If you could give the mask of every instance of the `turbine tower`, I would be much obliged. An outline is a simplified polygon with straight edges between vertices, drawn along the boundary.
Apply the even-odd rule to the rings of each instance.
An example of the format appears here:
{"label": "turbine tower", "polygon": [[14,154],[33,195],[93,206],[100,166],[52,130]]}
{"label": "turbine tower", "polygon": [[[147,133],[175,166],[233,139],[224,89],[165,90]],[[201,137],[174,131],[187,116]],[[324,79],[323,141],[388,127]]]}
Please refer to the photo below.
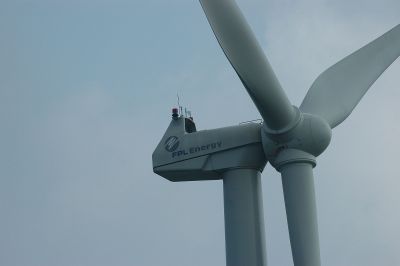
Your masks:
{"label": "turbine tower", "polygon": [[250,123],[210,130],[197,131],[193,118],[178,114],[178,110],[174,109],[171,123],[153,154],[153,168],[154,172],[172,181],[223,180],[226,251],[226,261],[228,266],[263,266],[267,265],[266,256],[261,187],[261,174],[268,160],[281,175],[293,261],[295,266],[321,266],[314,185],[313,169],[316,165],[316,158],[326,149],[330,142],[332,130],[347,118],[369,88],[400,54],[400,24],[365,46],[346,57],[320,74],[308,91],[300,107],[293,106],[287,97],[260,46],[234,0],[199,0],[212,29],[224,53],[239,77],[263,119],[263,123]]}

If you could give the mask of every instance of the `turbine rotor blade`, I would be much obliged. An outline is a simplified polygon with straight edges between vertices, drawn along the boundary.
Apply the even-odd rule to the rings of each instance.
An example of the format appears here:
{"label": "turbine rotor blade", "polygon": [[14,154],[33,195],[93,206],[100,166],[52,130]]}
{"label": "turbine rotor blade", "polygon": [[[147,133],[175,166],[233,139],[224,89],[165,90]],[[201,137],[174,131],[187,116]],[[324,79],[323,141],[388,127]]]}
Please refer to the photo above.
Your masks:
{"label": "turbine rotor blade", "polygon": [[334,128],[346,119],[370,87],[378,78],[400,55],[400,24],[395,27],[378,38],[340,61],[326,70],[315,80],[304,99],[300,107],[301,111],[321,116]]}
{"label": "turbine rotor blade", "polygon": [[268,127],[273,130],[279,130],[289,125],[295,117],[295,112],[283,90],[260,46],[241,12],[236,4],[234,0],[199,0],[212,29],[222,49],[241,80]]}
{"label": "turbine rotor blade", "polygon": [[291,245],[293,260],[295,266],[321,266],[320,257],[317,218],[315,196],[312,165],[308,163],[292,163],[284,166],[280,170],[282,177],[282,182],[286,209],[287,219]]}

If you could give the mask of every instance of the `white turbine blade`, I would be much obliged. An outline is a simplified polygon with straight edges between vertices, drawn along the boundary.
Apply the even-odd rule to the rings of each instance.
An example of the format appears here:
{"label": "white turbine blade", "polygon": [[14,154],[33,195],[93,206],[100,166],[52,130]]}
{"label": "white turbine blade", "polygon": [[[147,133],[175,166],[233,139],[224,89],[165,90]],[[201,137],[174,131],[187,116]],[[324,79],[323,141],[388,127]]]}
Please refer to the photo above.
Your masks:
{"label": "white turbine blade", "polygon": [[395,27],[375,40],[343,59],[322,73],[314,82],[304,99],[300,107],[303,112],[315,114],[322,117],[334,128],[346,119],[370,87],[378,78],[400,55],[400,24]]}
{"label": "white turbine blade", "polygon": [[226,56],[237,73],[264,120],[269,128],[275,130],[281,129],[288,125],[294,118],[295,114],[291,105],[261,48],[241,12],[236,4],[234,0],[199,0],[215,35]]}
{"label": "white turbine blade", "polygon": [[280,171],[282,176],[282,181],[287,217],[293,260],[295,266],[320,266],[320,256],[316,206],[312,165],[307,163],[294,163],[285,165]]}

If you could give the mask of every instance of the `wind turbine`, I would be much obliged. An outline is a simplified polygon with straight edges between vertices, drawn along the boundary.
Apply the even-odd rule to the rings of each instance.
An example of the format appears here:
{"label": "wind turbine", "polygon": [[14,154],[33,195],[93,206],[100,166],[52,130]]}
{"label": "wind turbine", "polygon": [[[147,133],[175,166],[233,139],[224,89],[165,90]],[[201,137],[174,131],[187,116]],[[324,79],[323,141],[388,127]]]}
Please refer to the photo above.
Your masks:
{"label": "wind turbine", "polygon": [[172,181],[223,180],[226,251],[227,266],[253,266],[266,265],[266,258],[261,186],[260,175],[268,161],[282,176],[282,182],[293,261],[295,266],[321,266],[313,174],[313,169],[316,165],[316,158],[326,149],[330,142],[332,130],[347,118],[369,88],[400,54],[400,24],[365,46],[346,57],[320,74],[308,91],[300,107],[292,106],[274,73],[260,46],[234,0],[199,0],[214,33],[222,49],[263,118],[263,123],[248,123],[229,127],[198,131],[192,118],[179,113],[178,109],[173,109],[173,118],[167,130],[153,154],[153,168],[154,172]]}

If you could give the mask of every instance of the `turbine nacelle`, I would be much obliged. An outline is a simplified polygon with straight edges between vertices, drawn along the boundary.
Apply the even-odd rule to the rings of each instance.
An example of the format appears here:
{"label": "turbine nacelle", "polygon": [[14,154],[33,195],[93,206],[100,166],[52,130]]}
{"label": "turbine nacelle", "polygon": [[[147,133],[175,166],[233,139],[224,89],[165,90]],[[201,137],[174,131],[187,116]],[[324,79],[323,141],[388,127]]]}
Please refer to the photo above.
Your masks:
{"label": "turbine nacelle", "polygon": [[163,137],[153,153],[152,157],[153,161],[153,171],[158,174],[171,181],[181,181],[212,180],[221,179],[223,173],[231,169],[244,168],[262,171],[265,166],[266,162],[261,141],[261,124],[254,123],[250,123],[234,126],[208,130],[197,131],[193,120],[182,115],[173,118]]}

